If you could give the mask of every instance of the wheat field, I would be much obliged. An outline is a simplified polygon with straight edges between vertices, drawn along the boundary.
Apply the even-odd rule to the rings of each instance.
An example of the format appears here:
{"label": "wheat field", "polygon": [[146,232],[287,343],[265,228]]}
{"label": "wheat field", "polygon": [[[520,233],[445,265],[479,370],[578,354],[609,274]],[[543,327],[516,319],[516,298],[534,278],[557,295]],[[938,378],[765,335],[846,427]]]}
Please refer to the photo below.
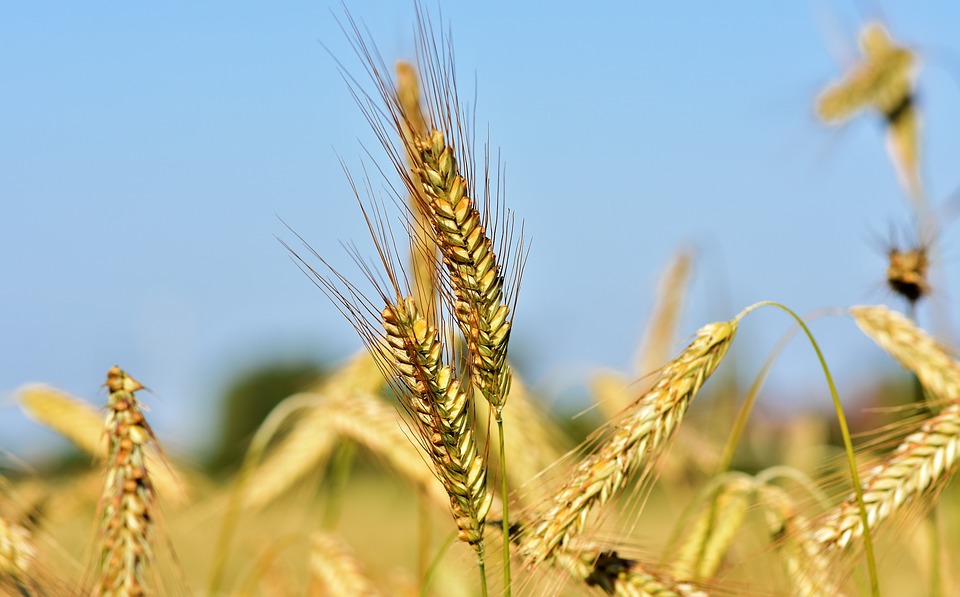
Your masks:
{"label": "wheat field", "polygon": [[[551,213],[515,213],[497,149],[478,122],[448,24],[438,10],[418,4],[414,13],[415,45],[409,55],[389,55],[356,15],[343,9],[335,15],[354,55],[337,57],[343,93],[351,95],[379,144],[358,167],[342,159],[355,210],[369,237],[344,242],[348,262],[327,253],[293,220],[277,237],[321,308],[338,313],[364,347],[280,400],[244,439],[234,467],[210,471],[186,455],[170,453],[149,420],[165,407],[146,390],[156,382],[118,364],[107,371],[100,401],[44,384],[25,384],[15,393],[20,412],[66,439],[79,454],[70,465],[44,471],[27,465],[0,470],[0,592],[6,595],[606,595],[651,597],[725,595],[960,595],[960,497],[952,478],[960,466],[960,362],[942,318],[941,278],[951,276],[939,245],[949,229],[949,211],[926,185],[918,82],[922,55],[881,20],[867,20],[858,27],[858,55],[808,100],[818,127],[843,127],[869,117],[881,125],[890,171],[908,217],[898,224],[915,242],[886,248],[877,278],[887,287],[887,304],[830,306],[803,316],[774,300],[738,305],[686,337],[680,332],[702,252],[678,246],[649,294],[653,305],[629,370],[590,372],[589,403],[581,412],[550,408],[512,356],[511,341],[525,314],[524,275],[552,255],[539,255],[527,232]],[[810,327],[826,318],[842,318],[899,365],[894,380],[879,379],[860,402],[840,399],[830,348]],[[824,382],[820,410],[776,416],[762,385],[790,342],[813,349]],[[749,364],[751,382],[742,384],[736,373],[753,354],[741,347],[748,327],[775,320],[783,342]],[[623,183],[613,168],[596,174],[599,195]],[[550,293],[578,283],[577,264],[560,264],[566,273]],[[756,315],[778,311],[779,320]]]}

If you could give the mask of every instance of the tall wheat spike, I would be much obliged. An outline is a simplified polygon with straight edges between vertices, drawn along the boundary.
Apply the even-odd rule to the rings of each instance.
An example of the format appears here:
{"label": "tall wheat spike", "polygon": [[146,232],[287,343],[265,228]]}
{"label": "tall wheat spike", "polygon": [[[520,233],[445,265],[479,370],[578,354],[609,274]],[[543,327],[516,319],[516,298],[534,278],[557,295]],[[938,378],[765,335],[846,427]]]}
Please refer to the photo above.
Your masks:
{"label": "tall wheat spike", "polygon": [[[410,190],[409,208],[412,213],[411,240],[411,259],[413,295],[426,319],[435,326],[437,321],[438,279],[438,249],[430,225],[430,215],[424,208],[429,204],[422,198]],[[396,101],[404,117],[400,121],[403,146],[413,147],[416,139],[424,137],[428,131],[421,104],[420,82],[414,65],[405,61],[398,61],[395,66],[396,80]],[[416,171],[417,163],[414,155],[408,155],[407,164],[414,183],[413,188],[421,188],[422,183]]]}
{"label": "tall wheat spike", "polygon": [[552,499],[529,519],[527,531],[522,538],[522,552],[533,565],[554,558],[559,550],[570,544],[582,531],[592,510],[605,504],[624,489],[637,474],[646,475],[682,420],[689,404],[706,380],[719,364],[733,340],[739,320],[705,325],[685,350],[662,369],[653,387],[636,401],[619,419],[608,424],[596,451],[570,471],[567,481],[555,493]]}
{"label": "tall wheat spike", "polygon": [[157,505],[150,473],[147,468],[144,447],[157,441],[143,416],[135,392],[144,388],[140,383],[115,366],[108,372],[106,386],[110,391],[104,428],[109,441],[107,476],[101,501],[99,548],[99,578],[94,595],[121,596],[142,595],[148,593],[147,574],[153,555],[151,541]]}
{"label": "tall wheat spike", "polygon": [[420,436],[421,445],[427,452],[436,473],[450,497],[450,506],[459,530],[458,537],[481,553],[484,521],[491,505],[492,495],[487,491],[485,462],[478,451],[473,425],[471,404],[468,394],[469,386],[461,386],[452,368],[442,364],[443,349],[436,329],[432,328],[419,312],[414,301],[409,297],[383,309],[382,316],[387,342],[404,391],[402,397],[414,418],[414,427]]}
{"label": "tall wheat spike", "polygon": [[[520,246],[512,246],[513,224],[509,214],[497,214],[501,197],[491,198],[492,191],[486,164],[482,200],[478,200],[472,142],[466,115],[460,104],[449,38],[440,41],[435,37],[429,17],[418,7],[417,41],[418,45],[417,69],[423,81],[422,119],[412,112],[409,87],[399,91],[383,61],[355,23],[351,21],[356,51],[362,57],[388,114],[368,106],[369,98],[361,92],[356,93],[409,195],[418,205],[414,212],[426,216],[432,242],[417,249],[428,254],[434,243],[440,250],[445,280],[438,291],[451,303],[454,317],[466,340],[471,379],[492,406],[498,420],[509,391],[510,373],[506,358],[511,325],[512,292],[519,283],[522,260],[509,283],[504,275],[505,264],[523,251]],[[410,77],[401,75],[399,84],[406,87]],[[498,256],[495,245],[505,250]],[[498,215],[505,219],[500,222],[494,221]],[[407,228],[418,228],[414,222]]]}

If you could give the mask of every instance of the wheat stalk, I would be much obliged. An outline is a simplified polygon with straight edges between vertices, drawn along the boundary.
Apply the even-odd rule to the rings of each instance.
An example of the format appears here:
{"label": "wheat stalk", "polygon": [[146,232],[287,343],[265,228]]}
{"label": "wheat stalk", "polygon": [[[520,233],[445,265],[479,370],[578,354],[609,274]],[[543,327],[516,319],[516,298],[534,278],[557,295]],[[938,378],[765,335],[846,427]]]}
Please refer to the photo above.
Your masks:
{"label": "wheat stalk", "polygon": [[100,575],[94,595],[117,596],[141,595],[147,593],[146,576],[152,556],[151,538],[157,506],[156,497],[145,457],[144,446],[155,443],[155,438],[141,411],[135,392],[144,388],[140,383],[115,366],[108,372],[106,385],[110,392],[104,429],[109,441],[107,476],[101,500],[99,550]]}
{"label": "wheat stalk", "polygon": [[557,550],[570,543],[582,530],[592,510],[603,505],[626,487],[629,480],[638,473],[650,471],[657,457],[681,422],[690,402],[723,358],[736,332],[738,320],[707,325],[700,329],[695,338],[682,353],[662,369],[655,384],[626,411],[620,419],[607,425],[600,447],[571,471],[569,479],[539,513],[532,517],[528,532],[523,538],[522,552],[534,565],[556,556]]}

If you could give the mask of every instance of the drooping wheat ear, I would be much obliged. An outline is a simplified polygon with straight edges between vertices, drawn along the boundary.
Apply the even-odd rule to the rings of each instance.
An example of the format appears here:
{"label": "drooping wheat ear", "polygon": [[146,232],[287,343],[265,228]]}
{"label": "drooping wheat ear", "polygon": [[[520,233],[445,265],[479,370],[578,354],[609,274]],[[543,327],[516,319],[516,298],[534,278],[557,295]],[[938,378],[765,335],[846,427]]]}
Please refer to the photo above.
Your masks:
{"label": "drooping wheat ear", "polygon": [[368,597],[380,594],[364,574],[361,566],[352,551],[343,540],[332,534],[320,532],[314,532],[311,538],[310,569],[312,589],[310,594],[325,595],[332,597]]}
{"label": "drooping wheat ear", "polygon": [[144,446],[156,442],[154,436],[141,411],[135,392],[144,389],[142,385],[115,365],[108,373],[106,386],[110,391],[104,428],[109,442],[106,479],[101,500],[99,548],[99,579],[94,594],[108,596],[144,595],[148,590],[146,579],[152,556],[151,539],[156,511],[156,497],[150,475],[147,469]]}
{"label": "drooping wheat ear", "polygon": [[762,508],[771,534],[771,538],[784,565],[795,597],[844,597],[836,581],[835,574],[830,570],[829,560],[819,549],[819,545],[811,539],[808,533],[810,523],[795,507],[794,500],[789,493],[777,486],[766,483],[758,483],[756,487],[759,504]]}
{"label": "drooping wheat ear", "polygon": [[922,386],[938,401],[951,401],[960,399],[960,365],[950,353],[933,338],[906,317],[884,306],[856,306],[849,310],[860,329],[906,368],[916,374]]}
{"label": "drooping wheat ear", "polygon": [[[43,385],[29,385],[18,390],[19,400],[26,413],[34,419],[52,429],[73,443],[84,452],[98,459],[106,458],[108,445],[103,441],[103,418],[92,405],[57,389]],[[164,462],[154,454],[147,453],[147,464],[151,471],[152,480],[158,491],[169,503],[184,504],[188,498],[183,477],[171,464]]]}
{"label": "drooping wheat ear", "polygon": [[573,579],[590,587],[597,587],[609,595],[620,597],[707,597],[707,592],[690,582],[676,579],[668,575],[653,571],[637,561],[619,556],[617,552],[588,546],[580,548],[564,548],[557,551],[553,563]]}
{"label": "drooping wheat ear", "polygon": [[473,427],[470,388],[459,383],[452,368],[442,364],[443,349],[437,331],[421,316],[412,298],[408,297],[382,310],[382,319],[388,345],[400,378],[406,407],[412,413],[421,444],[434,466],[434,470],[450,497],[450,506],[459,530],[458,537],[481,552],[484,523],[492,498],[486,487],[486,466],[479,452]]}
{"label": "drooping wheat ear", "polygon": [[32,589],[36,575],[36,551],[29,529],[0,515],[0,588],[10,588],[18,594],[25,595],[30,595],[34,594]]}
{"label": "drooping wheat ear", "polygon": [[428,203],[430,217],[454,294],[454,315],[466,339],[475,382],[499,415],[509,392],[510,374],[506,359],[511,323],[508,319],[511,310],[504,300],[504,281],[491,239],[487,234],[479,212],[470,196],[468,182],[461,173],[454,150],[440,130],[433,130],[429,135],[415,140],[418,163],[414,171],[421,181],[423,195]]}
{"label": "drooping wheat ear", "polygon": [[[952,404],[925,422],[918,431],[909,435],[883,463],[871,469],[863,478],[861,483],[867,516],[871,531],[904,507],[925,497],[935,495],[943,485],[957,470],[960,457],[960,404]],[[857,497],[851,493],[844,501],[817,520],[811,537],[823,551],[844,549],[858,541],[864,532]]]}
{"label": "drooping wheat ear", "polygon": [[440,506],[447,507],[449,499],[414,446],[403,432],[404,421],[400,418],[396,409],[389,406],[380,398],[365,392],[354,392],[341,395],[301,394],[291,396],[286,400],[310,402],[296,418],[295,426],[252,472],[244,494],[244,508],[262,508],[288,492],[309,472],[323,467],[339,443],[351,441],[368,450],[415,487],[421,488]]}
{"label": "drooping wheat ear", "polygon": [[917,62],[913,51],[894,44],[883,26],[877,23],[871,23],[864,28],[860,38],[863,61],[853,68],[843,80],[825,89],[817,99],[817,111],[819,116],[827,122],[843,122],[860,110],[874,108],[885,114],[892,112],[912,93],[911,72]]}
{"label": "drooping wheat ear", "polygon": [[706,380],[719,364],[733,340],[738,324],[737,319],[727,322],[712,323],[701,328],[687,349],[663,368],[654,386],[625,411],[620,419],[608,424],[596,451],[575,467],[566,483],[556,492],[545,508],[533,516],[529,531],[523,538],[522,552],[534,565],[555,556],[557,550],[568,544],[580,534],[594,508],[602,506],[624,489],[632,478],[638,474],[645,475],[651,471],[656,459],[681,422],[688,406]]}
{"label": "drooping wheat ear", "polygon": [[[413,295],[424,317],[434,326],[437,321],[438,250],[431,230],[429,213],[425,209],[428,203],[416,193],[422,188],[422,182],[416,172],[417,156],[408,154],[406,160],[414,184],[408,188],[410,209],[413,216],[413,221],[409,231],[411,235],[411,254]],[[415,67],[408,62],[398,61],[395,66],[396,80],[396,102],[403,117],[399,119],[402,146],[410,148],[414,147],[415,139],[424,137],[428,131],[421,104],[420,82]]]}
{"label": "drooping wheat ear", "polygon": [[681,579],[700,580],[712,578],[719,568],[737,532],[743,524],[754,495],[756,482],[752,477],[742,474],[730,473],[716,486],[709,488],[691,522],[684,528],[676,555],[672,560],[671,571],[674,576]]}
{"label": "drooping wheat ear", "polygon": [[824,90],[817,99],[816,110],[820,118],[831,125],[843,123],[860,111],[872,108],[881,113],[887,123],[887,140],[888,150],[903,185],[915,201],[922,200],[919,167],[919,114],[914,101],[915,78],[918,61],[913,50],[894,44],[884,27],[878,23],[869,23],[859,37],[863,58],[843,79]]}

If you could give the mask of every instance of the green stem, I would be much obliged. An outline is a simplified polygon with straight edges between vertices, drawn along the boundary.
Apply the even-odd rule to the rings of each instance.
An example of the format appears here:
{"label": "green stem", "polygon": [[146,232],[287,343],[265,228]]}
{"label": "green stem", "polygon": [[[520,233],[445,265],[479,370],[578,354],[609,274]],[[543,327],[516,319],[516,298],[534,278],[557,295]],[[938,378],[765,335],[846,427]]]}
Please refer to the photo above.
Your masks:
{"label": "green stem", "polygon": [[342,442],[338,449],[331,467],[329,499],[323,516],[322,527],[326,529],[332,529],[339,517],[342,507],[343,499],[356,452],[356,446],[351,442]]}
{"label": "green stem", "polygon": [[506,462],[504,436],[503,422],[501,414],[497,412],[496,417],[496,421],[498,428],[499,440],[502,512],[503,554],[504,578],[504,597],[510,597],[512,593],[511,582],[511,574],[510,535],[508,486],[506,470]]}
{"label": "green stem", "polygon": [[834,381],[819,346],[803,319],[784,305],[770,301],[764,301],[755,304],[745,309],[737,316],[738,320],[759,307],[768,306],[776,307],[787,313],[801,327],[815,351],[828,384],[834,406],[846,453],[853,485],[859,507],[871,590],[873,597],[880,597],[879,584],[877,576],[875,557],[871,532],[859,474],[856,463],[856,459],[847,423]]}
{"label": "green stem", "polygon": [[419,541],[418,560],[417,558],[418,578],[422,593],[428,583],[429,576],[432,572],[431,562],[429,561],[430,539],[432,526],[430,516],[430,509],[427,502],[426,487],[420,486],[418,493],[418,513],[419,523],[418,527]]}
{"label": "green stem", "polygon": [[786,333],[774,348],[751,385],[736,418],[721,457],[716,474],[721,475],[729,470],[734,454],[760,391],[767,378],[772,367],[783,350],[799,328],[795,327]]}
{"label": "green stem", "polygon": [[481,587],[481,593],[482,597],[488,597],[487,579],[485,572],[485,551],[483,541],[478,546],[477,556]]}
{"label": "green stem", "polygon": [[457,537],[456,533],[451,533],[440,547],[437,553],[427,569],[424,579],[420,589],[420,597],[427,597],[430,583],[444,556],[451,546]]}

